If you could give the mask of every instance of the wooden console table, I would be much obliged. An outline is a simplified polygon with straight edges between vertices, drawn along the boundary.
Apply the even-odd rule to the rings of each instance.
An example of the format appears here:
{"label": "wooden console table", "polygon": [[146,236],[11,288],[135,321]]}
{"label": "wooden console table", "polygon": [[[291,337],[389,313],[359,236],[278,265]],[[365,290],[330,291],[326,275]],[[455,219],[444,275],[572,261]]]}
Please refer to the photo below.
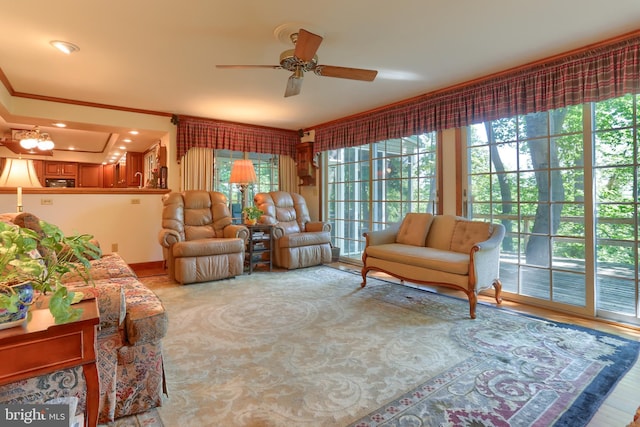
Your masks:
{"label": "wooden console table", "polygon": [[48,309],[40,309],[32,310],[32,319],[24,326],[11,328],[0,331],[0,360],[4,361],[0,366],[0,385],[6,384],[67,368],[82,366],[87,386],[87,399],[85,425],[91,427],[97,426],[99,399],[99,383],[96,362],[96,328],[99,322],[99,313],[96,299],[81,301],[76,306],[83,309],[82,317],[77,321],[56,325]]}

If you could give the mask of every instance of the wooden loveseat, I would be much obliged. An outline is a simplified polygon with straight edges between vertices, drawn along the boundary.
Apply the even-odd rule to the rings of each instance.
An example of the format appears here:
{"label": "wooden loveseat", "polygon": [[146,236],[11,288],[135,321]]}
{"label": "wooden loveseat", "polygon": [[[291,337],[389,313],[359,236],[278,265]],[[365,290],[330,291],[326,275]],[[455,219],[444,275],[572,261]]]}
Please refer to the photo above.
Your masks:
{"label": "wooden loveseat", "polygon": [[501,284],[499,277],[500,246],[505,234],[504,225],[470,220],[450,215],[434,215],[426,213],[409,213],[402,221],[383,230],[365,232],[366,244],[362,257],[363,265],[361,272],[363,280],[361,287],[366,286],[366,278],[369,271],[380,271],[402,280],[419,284],[445,286],[465,292],[469,300],[471,319],[476,317],[477,294],[480,290],[493,286],[497,303],[501,303]]}

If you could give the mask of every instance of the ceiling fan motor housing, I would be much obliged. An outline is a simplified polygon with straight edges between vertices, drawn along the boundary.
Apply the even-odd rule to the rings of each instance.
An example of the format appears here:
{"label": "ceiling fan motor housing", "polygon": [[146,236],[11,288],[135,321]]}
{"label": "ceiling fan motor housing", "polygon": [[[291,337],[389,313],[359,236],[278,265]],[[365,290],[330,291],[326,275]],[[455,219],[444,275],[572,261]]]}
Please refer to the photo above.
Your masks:
{"label": "ceiling fan motor housing", "polygon": [[318,58],[316,54],[310,61],[303,61],[295,56],[294,49],[286,50],[280,54],[280,65],[282,68],[292,72],[301,67],[305,71],[309,71],[314,70],[318,63]]}

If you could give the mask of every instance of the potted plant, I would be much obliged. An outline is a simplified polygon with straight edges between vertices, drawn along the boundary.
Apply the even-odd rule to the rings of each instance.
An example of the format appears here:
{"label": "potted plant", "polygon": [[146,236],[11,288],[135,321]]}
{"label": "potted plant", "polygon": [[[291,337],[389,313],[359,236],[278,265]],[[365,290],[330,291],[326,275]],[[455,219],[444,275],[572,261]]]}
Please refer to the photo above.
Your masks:
{"label": "potted plant", "polygon": [[[41,232],[17,226],[0,221],[0,309],[7,313],[15,313],[24,311],[24,307],[33,303],[32,299],[49,295],[48,307],[57,324],[79,319],[82,312],[71,305],[82,297],[81,293],[69,292],[62,282],[62,275],[74,271],[87,283],[91,280],[89,259],[99,258],[102,254],[100,248],[92,242],[93,236],[82,234],[68,237],[56,226],[40,220]],[[28,293],[20,290],[30,286],[33,290],[30,299]]]}
{"label": "potted plant", "polygon": [[242,209],[242,214],[243,212],[245,224],[250,225],[255,225],[257,221],[263,213],[263,211],[258,208],[254,206],[249,206],[251,207],[246,207]]}

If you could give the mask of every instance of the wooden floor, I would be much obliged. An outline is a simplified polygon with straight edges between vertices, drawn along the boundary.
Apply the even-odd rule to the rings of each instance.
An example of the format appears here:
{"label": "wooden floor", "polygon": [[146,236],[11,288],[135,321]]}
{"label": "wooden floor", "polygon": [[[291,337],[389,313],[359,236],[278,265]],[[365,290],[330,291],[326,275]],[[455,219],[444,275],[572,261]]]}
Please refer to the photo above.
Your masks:
{"label": "wooden floor", "polygon": [[[632,368],[611,392],[588,425],[590,427],[625,427],[631,422],[636,411],[640,405],[640,362],[636,362]],[[640,329],[626,325],[578,317],[568,314],[505,300],[500,306],[516,311],[560,322],[569,323],[593,329],[618,335],[633,340],[640,341]],[[166,270],[159,266],[148,266],[137,268],[133,265],[134,270],[140,277],[153,275],[166,274]],[[429,288],[433,291],[459,297],[464,297],[463,293],[445,288]],[[361,269],[357,266],[344,263],[333,263],[332,267],[353,271]],[[495,299],[489,295],[480,295],[478,299],[480,303],[495,305]],[[387,280],[400,282],[386,275],[378,273],[370,273],[371,278],[379,275]]]}

